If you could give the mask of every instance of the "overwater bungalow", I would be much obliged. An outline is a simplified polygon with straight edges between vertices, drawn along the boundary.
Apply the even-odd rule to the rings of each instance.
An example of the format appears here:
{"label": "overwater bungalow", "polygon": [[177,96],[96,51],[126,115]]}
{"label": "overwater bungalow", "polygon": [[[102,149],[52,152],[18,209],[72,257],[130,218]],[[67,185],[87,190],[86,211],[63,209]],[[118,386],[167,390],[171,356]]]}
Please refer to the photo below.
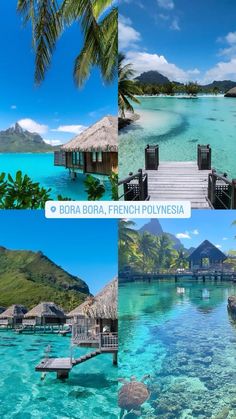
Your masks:
{"label": "overwater bungalow", "polygon": [[90,297],[76,309],[68,314],[73,316],[72,331],[72,336],[73,344],[86,347],[90,346],[93,347],[103,347],[109,349],[117,349],[118,342],[117,333],[118,332],[117,299],[118,279],[115,279],[107,285],[94,297]]}
{"label": "overwater bungalow", "polygon": [[223,263],[228,257],[218,248],[207,240],[206,240],[198,246],[191,254],[188,259],[189,261],[189,266],[191,270],[207,269],[222,270]]}
{"label": "overwater bungalow", "polygon": [[66,321],[66,317],[64,311],[60,308],[53,302],[42,302],[29,311],[24,317],[22,324],[22,329],[31,329],[35,330],[35,329],[39,328],[44,330],[49,329],[53,330],[54,327],[59,328],[64,325]]}
{"label": "overwater bungalow", "polygon": [[26,307],[22,305],[14,304],[8,308],[0,314],[0,327],[14,328],[15,327],[22,324],[22,319],[23,321],[24,316],[27,312],[27,308]]}
{"label": "overwater bungalow", "polygon": [[231,89],[225,94],[225,97],[234,98],[236,98],[236,87],[235,87]]}
{"label": "overwater bungalow", "polygon": [[75,359],[72,355],[66,358],[51,358],[47,356],[35,367],[36,371],[45,373],[48,372],[57,372],[57,378],[68,378],[71,370],[76,366],[102,354],[109,353],[113,353],[113,364],[117,366],[118,338],[118,324],[117,305],[118,283],[117,277],[107,285],[94,297],[90,297],[77,308],[67,315],[72,324],[72,342],[74,346],[82,347],[95,348],[95,349]]}
{"label": "overwater bungalow", "polygon": [[76,174],[80,172],[90,174],[110,175],[113,172],[117,173],[118,169],[118,121],[117,117],[110,116],[106,116],[74,138],[66,144],[62,146],[60,150],[54,152],[54,166],[63,166],[69,170],[72,178],[76,178]]}

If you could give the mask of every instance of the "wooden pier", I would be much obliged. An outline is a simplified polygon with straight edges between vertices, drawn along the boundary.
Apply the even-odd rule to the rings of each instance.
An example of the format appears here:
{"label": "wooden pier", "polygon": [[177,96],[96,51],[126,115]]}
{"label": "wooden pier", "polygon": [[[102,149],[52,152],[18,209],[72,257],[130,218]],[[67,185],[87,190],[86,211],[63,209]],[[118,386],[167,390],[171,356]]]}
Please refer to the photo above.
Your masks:
{"label": "wooden pier", "polygon": [[119,190],[119,200],[132,201],[186,201],[191,202],[192,209],[236,209],[236,179],[229,179],[226,173],[221,174],[212,168],[211,163],[211,149],[209,145],[197,145],[197,157],[196,161],[180,161],[176,162],[172,161],[161,162],[159,158],[159,145],[148,146],[145,149],[145,169],[139,169],[137,173],[130,172],[127,178],[123,179],[118,182]]}
{"label": "wooden pier", "polygon": [[208,177],[211,172],[210,170],[199,170],[197,162],[160,162],[158,170],[148,170],[144,171],[148,176],[148,193],[151,201],[155,200],[162,201],[182,200],[191,201],[191,207],[195,209],[210,209],[211,207],[210,203],[207,197],[208,195]]}
{"label": "wooden pier", "polygon": [[218,271],[188,271],[181,273],[161,273],[157,272],[149,273],[134,273],[120,274],[119,279],[120,283],[125,282],[133,282],[140,281],[149,282],[159,280],[163,280],[167,279],[171,280],[175,280],[175,281],[187,279],[199,281],[201,279],[204,283],[206,280],[223,281],[229,281],[236,282],[236,272],[222,271],[224,272]]}
{"label": "wooden pier", "polygon": [[[35,368],[36,371],[44,373],[51,372],[57,372],[57,379],[64,379],[69,377],[69,373],[74,367],[91,359],[105,353],[111,353],[113,356],[113,365],[117,365],[118,343],[118,337],[117,333],[101,333],[98,340],[94,341],[94,343],[97,347],[97,349],[89,352],[77,358],[69,357],[71,358],[53,358],[49,357],[49,353],[51,348],[47,347],[45,351],[46,356],[44,358]],[[73,344],[77,346],[84,346],[85,340],[81,341],[79,335],[76,335],[73,340]],[[90,342],[87,338],[87,348]],[[79,343],[82,342],[82,345]],[[84,334],[83,337],[84,340]]]}

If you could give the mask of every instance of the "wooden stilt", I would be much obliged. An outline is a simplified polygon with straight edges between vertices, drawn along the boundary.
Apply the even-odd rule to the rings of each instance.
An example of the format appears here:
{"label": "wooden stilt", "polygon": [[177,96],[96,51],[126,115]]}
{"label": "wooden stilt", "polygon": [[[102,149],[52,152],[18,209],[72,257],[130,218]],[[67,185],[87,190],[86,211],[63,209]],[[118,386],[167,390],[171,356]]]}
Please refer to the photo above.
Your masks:
{"label": "wooden stilt", "polygon": [[118,352],[114,352],[113,355],[113,365],[118,365]]}

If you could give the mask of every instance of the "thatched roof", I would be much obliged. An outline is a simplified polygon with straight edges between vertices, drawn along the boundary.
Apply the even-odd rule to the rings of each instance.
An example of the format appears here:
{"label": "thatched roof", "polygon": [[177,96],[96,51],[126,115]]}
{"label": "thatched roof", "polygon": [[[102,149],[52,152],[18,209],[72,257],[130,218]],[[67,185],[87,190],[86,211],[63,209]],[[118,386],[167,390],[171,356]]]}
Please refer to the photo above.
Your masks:
{"label": "thatched roof", "polygon": [[22,305],[18,305],[16,304],[14,305],[13,305],[8,308],[0,314],[0,318],[15,318],[15,317],[19,318],[23,318],[27,311],[26,307]]}
{"label": "thatched roof", "polygon": [[66,152],[74,151],[91,152],[96,151],[109,152],[118,152],[118,118],[111,116],[106,116],[74,138],[69,142],[61,147],[61,151],[68,151]]}
{"label": "thatched roof", "polygon": [[117,320],[117,306],[118,284],[118,279],[116,278],[108,284],[94,297],[87,297],[86,301],[76,308],[69,313],[68,313],[67,317],[71,318],[75,316],[79,316],[81,315],[89,318],[100,319],[108,319]]}
{"label": "thatched roof", "polygon": [[236,97],[236,87],[235,87],[231,89],[225,94],[225,97]]}
{"label": "thatched roof", "polygon": [[29,311],[25,316],[25,318],[39,317],[44,317],[44,318],[48,317],[61,318],[59,319],[65,318],[65,316],[64,311],[55,304],[56,303],[50,302],[42,302]]}
{"label": "thatched roof", "polygon": [[207,240],[206,240],[199,246],[190,254],[189,259],[191,261],[198,261],[204,258],[208,258],[212,260],[221,262],[227,259],[227,256],[215,246]]}

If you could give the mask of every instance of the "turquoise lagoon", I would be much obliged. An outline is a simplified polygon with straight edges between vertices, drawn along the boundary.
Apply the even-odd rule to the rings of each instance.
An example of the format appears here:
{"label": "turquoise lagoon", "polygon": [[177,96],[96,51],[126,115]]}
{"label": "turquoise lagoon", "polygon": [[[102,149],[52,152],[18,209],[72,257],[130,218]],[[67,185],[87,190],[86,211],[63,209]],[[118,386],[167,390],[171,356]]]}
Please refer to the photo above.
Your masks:
{"label": "turquoise lagoon", "polygon": [[[68,380],[57,380],[55,373],[48,373],[45,379],[41,381],[41,374],[34,371],[35,367],[43,357],[46,346],[50,345],[52,349],[51,356],[70,356],[70,338],[54,335],[19,335],[13,332],[0,331],[0,404],[0,418],[5,419],[79,419],[90,418],[99,419],[104,418],[117,419],[117,368],[112,365],[112,354],[102,355],[76,367],[72,371]],[[75,354],[80,355],[89,350],[77,349]]]}
{"label": "turquoise lagoon", "polygon": [[[51,195],[55,200],[59,194],[74,200],[87,200],[87,194],[85,191],[84,182],[86,175],[82,174],[78,174],[75,181],[71,180],[68,170],[62,167],[54,167],[54,158],[53,153],[2,153],[0,156],[0,173],[3,172],[10,173],[14,176],[18,170],[21,170],[23,174],[27,174],[31,177],[33,181],[38,182],[47,189],[51,187]],[[106,200],[110,199],[110,184],[106,177],[100,177],[104,184],[106,189],[106,194],[103,199]]]}
{"label": "turquoise lagoon", "polygon": [[[170,281],[156,282],[150,284],[142,283],[120,284],[119,295],[119,337],[120,341],[119,354],[119,376],[129,378],[134,374],[139,380],[146,374],[150,374],[150,378],[147,383],[151,392],[150,398],[143,406],[141,417],[147,419],[184,419],[197,418],[232,419],[236,417],[236,321],[232,320],[227,311],[227,298],[231,295],[236,295],[236,285],[229,283],[196,283],[189,281],[180,282],[176,284]],[[184,295],[180,293],[179,287],[184,288]]]}
{"label": "turquoise lagoon", "polygon": [[120,132],[119,155],[119,168],[120,178],[126,177],[130,171],[136,172],[140,168],[144,168],[144,150],[147,144],[159,144],[160,150],[160,160],[165,161],[195,161],[197,154],[196,149],[198,144],[210,144],[212,148],[212,159],[213,167],[222,172],[227,172],[231,177],[236,177],[236,100],[233,98],[199,96],[198,99],[189,99],[178,97],[141,97],[141,105],[135,105],[135,112],[140,115],[140,119]]}

